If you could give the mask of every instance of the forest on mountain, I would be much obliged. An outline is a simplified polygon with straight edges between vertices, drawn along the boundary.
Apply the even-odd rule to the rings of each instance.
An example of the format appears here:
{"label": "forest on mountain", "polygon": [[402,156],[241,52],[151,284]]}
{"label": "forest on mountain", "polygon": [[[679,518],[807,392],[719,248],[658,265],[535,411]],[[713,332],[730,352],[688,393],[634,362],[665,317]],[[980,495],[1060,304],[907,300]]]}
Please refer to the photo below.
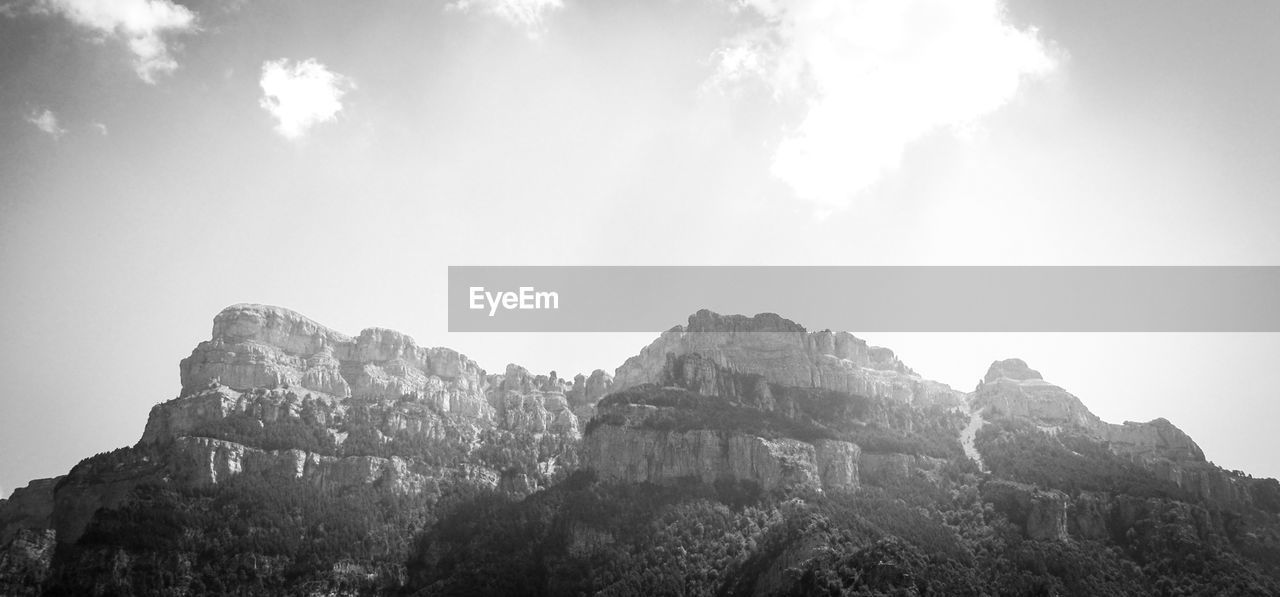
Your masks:
{"label": "forest on mountain", "polygon": [[[589,470],[578,470],[556,485],[521,499],[481,486],[456,485],[440,497],[407,495],[376,484],[329,492],[305,481],[244,474],[206,488],[159,482],[136,486],[126,506],[99,511],[75,545],[59,545],[42,589],[45,595],[315,595],[320,594],[511,595],[749,595],[753,594],[838,595],[1280,595],[1280,550],[1257,539],[1259,525],[1275,523],[1275,480],[1258,484],[1256,509],[1234,508],[1195,498],[1080,437],[1053,436],[1017,423],[992,423],[979,435],[979,445],[991,475],[954,451],[940,469],[906,475],[869,476],[857,492],[765,491],[752,482],[686,480],[664,485],[603,483]],[[1128,504],[1113,511],[1099,537],[1028,538],[1028,513],[989,489],[1009,481],[1060,491],[1069,510],[1086,494]],[[774,418],[719,398],[645,389],[609,397],[612,403],[650,402],[675,408],[655,425],[731,426],[757,433],[814,435],[812,426],[785,426]],[[131,448],[95,457],[105,469],[141,457],[161,457]],[[848,397],[870,412],[885,406],[865,397]],[[927,454],[931,447],[919,444],[915,455]]]}

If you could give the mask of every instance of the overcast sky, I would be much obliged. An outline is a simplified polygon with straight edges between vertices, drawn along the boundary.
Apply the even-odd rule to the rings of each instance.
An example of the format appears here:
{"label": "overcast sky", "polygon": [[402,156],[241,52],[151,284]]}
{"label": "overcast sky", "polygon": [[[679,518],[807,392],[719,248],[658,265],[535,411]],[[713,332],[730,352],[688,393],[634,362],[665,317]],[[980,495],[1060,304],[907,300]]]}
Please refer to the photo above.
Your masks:
{"label": "overcast sky", "polygon": [[[775,0],[464,0],[342,1],[0,0],[0,397],[0,487],[64,473],[80,458],[137,441],[151,405],[177,396],[179,360],[209,334],[212,317],[230,303],[255,302],[286,306],[348,334],[379,325],[464,351],[492,372],[514,361],[537,371],[612,370],[652,335],[448,335],[444,295],[447,265],[1276,264],[1280,255],[1280,35],[1280,4],[1267,0],[1189,1]],[[1276,335],[874,334],[923,375],[969,390],[993,359],[1020,355],[1109,421],[1166,417],[1190,433],[1221,466],[1280,477],[1277,396],[1270,378],[1280,346]]]}

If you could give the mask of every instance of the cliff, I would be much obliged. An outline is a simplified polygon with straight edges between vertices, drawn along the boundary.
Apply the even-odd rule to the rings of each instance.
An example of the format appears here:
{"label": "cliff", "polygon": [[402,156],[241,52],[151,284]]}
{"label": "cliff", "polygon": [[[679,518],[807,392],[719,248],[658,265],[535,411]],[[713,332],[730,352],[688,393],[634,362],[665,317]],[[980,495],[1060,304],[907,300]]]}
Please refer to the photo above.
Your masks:
{"label": "cliff", "polygon": [[809,442],[787,437],[764,437],[735,429],[705,429],[671,430],[654,428],[651,423],[663,408],[649,405],[624,404],[602,409],[607,422],[596,427],[587,435],[584,444],[584,467],[594,471],[604,480],[629,483],[668,483],[686,479],[697,479],[707,484],[724,480],[753,483],[765,491],[815,489],[854,490],[859,486],[858,463],[861,450],[853,443],[826,439]]}

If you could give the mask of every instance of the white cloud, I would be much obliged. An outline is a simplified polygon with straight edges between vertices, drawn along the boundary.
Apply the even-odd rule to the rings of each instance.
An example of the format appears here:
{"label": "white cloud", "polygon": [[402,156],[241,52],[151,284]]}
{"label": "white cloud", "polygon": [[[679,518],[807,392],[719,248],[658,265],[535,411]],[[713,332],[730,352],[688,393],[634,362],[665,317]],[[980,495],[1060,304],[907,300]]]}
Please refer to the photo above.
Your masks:
{"label": "white cloud", "polygon": [[67,132],[59,123],[56,114],[46,107],[46,109],[36,110],[27,116],[26,120],[34,125],[42,131],[57,139]]}
{"label": "white cloud", "polygon": [[178,67],[165,40],[166,35],[191,31],[195,28],[196,15],[190,10],[169,0],[41,0],[40,9],[61,15],[76,24],[106,35],[114,35],[124,40],[134,57],[135,72],[146,82],[154,83],[157,75],[170,73]]}
{"label": "white cloud", "polygon": [[1011,101],[1024,78],[1045,75],[1055,64],[1034,30],[1022,31],[1007,23],[1000,0],[738,0],[734,8],[761,23],[729,40],[715,53],[716,71],[710,82],[720,88],[746,80],[762,80],[780,101],[799,101],[805,114],[778,146],[772,162],[772,173],[793,188],[797,195],[825,209],[847,207],[855,196],[898,166],[907,145],[943,127],[962,128]]}
{"label": "white cloud", "polygon": [[532,38],[540,37],[546,30],[545,17],[551,13],[563,8],[563,0],[455,0],[446,5],[446,10],[462,12],[478,12],[499,18],[523,30]]}
{"label": "white cloud", "polygon": [[301,137],[314,125],[334,120],[343,107],[341,101],[346,92],[356,87],[349,78],[331,71],[324,65],[313,59],[296,62],[284,59],[263,62],[260,84],[264,94],[259,103],[277,120],[276,131],[287,138],[294,139]]}

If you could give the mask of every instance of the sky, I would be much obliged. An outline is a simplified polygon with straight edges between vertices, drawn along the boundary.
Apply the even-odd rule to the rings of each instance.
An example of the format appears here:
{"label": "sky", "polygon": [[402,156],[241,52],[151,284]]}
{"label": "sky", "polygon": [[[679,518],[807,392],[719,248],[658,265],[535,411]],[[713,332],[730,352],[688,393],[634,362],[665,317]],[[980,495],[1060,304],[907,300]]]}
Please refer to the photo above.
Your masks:
{"label": "sky", "polygon": [[[150,406],[178,395],[178,361],[209,335],[214,314],[243,301],[286,306],[345,333],[380,325],[466,353],[491,372],[515,361],[535,371],[612,370],[653,338],[646,334],[449,334],[444,276],[449,265],[1268,265],[1280,262],[1280,116],[1280,38],[1274,36],[1280,5],[1270,1],[826,0],[460,0],[340,1],[0,0],[0,381],[0,492],[65,472],[83,457],[138,441]],[[993,360],[1019,355],[1110,422],[1166,417],[1195,437],[1212,461],[1257,475],[1280,476],[1279,402],[1267,374],[1280,351],[1275,334],[861,334],[896,351],[918,372],[968,391]]]}

